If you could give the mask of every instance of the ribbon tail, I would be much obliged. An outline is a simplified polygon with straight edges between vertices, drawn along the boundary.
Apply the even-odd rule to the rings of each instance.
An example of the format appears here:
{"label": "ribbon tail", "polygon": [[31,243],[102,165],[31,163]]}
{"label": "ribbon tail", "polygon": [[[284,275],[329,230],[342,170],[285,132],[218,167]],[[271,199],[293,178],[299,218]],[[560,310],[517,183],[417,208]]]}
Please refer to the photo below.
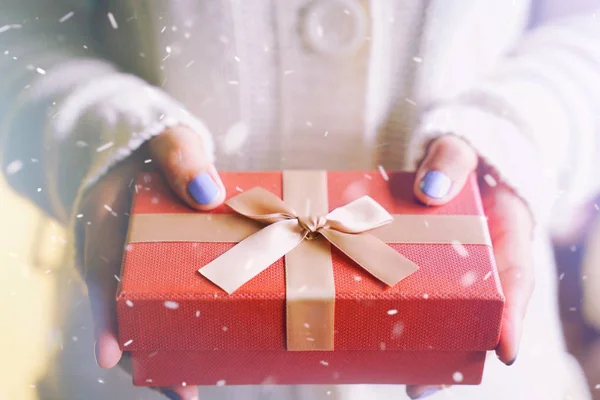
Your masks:
{"label": "ribbon tail", "polygon": [[418,269],[417,265],[400,254],[376,237],[368,233],[350,234],[330,229],[322,229],[319,232],[336,247],[375,277],[389,286],[393,286],[405,278],[413,273]]}
{"label": "ribbon tail", "polygon": [[229,250],[199,270],[200,273],[229,294],[233,293],[240,287],[260,273],[297,246],[304,240],[305,234],[296,219],[288,219],[269,225],[245,239]]}

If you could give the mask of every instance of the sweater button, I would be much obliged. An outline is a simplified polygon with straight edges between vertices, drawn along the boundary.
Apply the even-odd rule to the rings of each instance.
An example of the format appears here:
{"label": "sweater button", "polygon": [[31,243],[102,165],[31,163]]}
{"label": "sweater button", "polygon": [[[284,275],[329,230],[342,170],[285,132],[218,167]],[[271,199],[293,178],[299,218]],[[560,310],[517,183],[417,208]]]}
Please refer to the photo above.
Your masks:
{"label": "sweater button", "polygon": [[307,43],[313,50],[326,55],[348,55],[358,50],[366,39],[368,22],[365,9],[355,0],[319,0],[309,6],[304,17],[303,30],[304,37]]}

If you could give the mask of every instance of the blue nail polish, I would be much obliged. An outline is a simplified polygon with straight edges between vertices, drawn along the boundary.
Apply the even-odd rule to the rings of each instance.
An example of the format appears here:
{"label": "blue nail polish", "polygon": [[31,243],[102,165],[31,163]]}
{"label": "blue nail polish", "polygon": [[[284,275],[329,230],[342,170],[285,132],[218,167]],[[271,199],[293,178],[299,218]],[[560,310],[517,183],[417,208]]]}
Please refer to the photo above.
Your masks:
{"label": "blue nail polish", "polygon": [[420,187],[422,192],[429,197],[436,199],[441,199],[448,195],[451,187],[452,183],[451,179],[445,174],[439,171],[432,170],[432,171],[427,172],[421,182]]}
{"label": "blue nail polish", "polygon": [[189,193],[196,202],[201,205],[206,205],[212,202],[217,198],[220,193],[220,189],[216,183],[208,173],[202,173],[194,178],[188,185],[187,189]]}
{"label": "blue nail polish", "polygon": [[436,387],[432,387],[427,389],[421,394],[421,395],[416,398],[419,399],[423,399],[427,397],[431,396],[439,391],[440,389]]}
{"label": "blue nail polish", "polygon": [[178,395],[178,394],[173,391],[165,391],[164,393],[167,398],[171,400],[182,400],[181,396]]}

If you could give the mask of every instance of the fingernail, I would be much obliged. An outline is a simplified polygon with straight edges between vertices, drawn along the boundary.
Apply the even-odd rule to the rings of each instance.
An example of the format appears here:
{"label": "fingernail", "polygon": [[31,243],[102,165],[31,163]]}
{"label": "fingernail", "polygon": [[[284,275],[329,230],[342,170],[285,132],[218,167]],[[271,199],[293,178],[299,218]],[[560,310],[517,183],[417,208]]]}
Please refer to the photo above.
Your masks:
{"label": "fingernail", "polygon": [[448,195],[451,187],[452,183],[451,179],[445,174],[439,171],[434,170],[428,171],[421,181],[420,187],[422,192],[429,197],[436,199],[441,199]]}
{"label": "fingernail", "polygon": [[98,358],[97,353],[98,355],[98,345],[96,341],[94,343],[94,358],[97,365],[98,367],[99,365]]}
{"label": "fingernail", "polygon": [[201,205],[206,205],[212,202],[218,197],[220,190],[218,186],[211,176],[207,173],[202,173],[194,178],[188,185],[187,189],[189,193],[196,202]]}
{"label": "fingernail", "polygon": [[181,396],[179,396],[176,392],[172,391],[165,391],[164,393],[166,397],[172,400],[182,400]]}
{"label": "fingernail", "polygon": [[512,366],[516,361],[517,357],[516,357],[510,361],[505,364],[508,366]]}
{"label": "fingernail", "polygon": [[414,399],[422,399],[430,396],[438,392],[441,389],[434,387],[432,387],[427,389],[417,397]]}

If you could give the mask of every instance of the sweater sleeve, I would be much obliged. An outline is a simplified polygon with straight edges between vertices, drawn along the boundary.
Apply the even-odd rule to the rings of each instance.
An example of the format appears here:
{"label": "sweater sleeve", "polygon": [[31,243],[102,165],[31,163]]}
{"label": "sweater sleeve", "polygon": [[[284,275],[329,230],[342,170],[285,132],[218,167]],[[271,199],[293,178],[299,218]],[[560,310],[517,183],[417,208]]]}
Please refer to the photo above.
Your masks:
{"label": "sweater sleeve", "polygon": [[482,159],[493,167],[504,182],[510,186],[528,203],[536,222],[549,223],[553,207],[572,208],[589,200],[600,188],[600,180],[596,175],[597,163],[600,158],[600,115],[597,110],[600,99],[600,12],[587,12],[552,21],[527,32],[514,49],[482,80],[453,98],[431,106],[423,114],[411,145],[411,162],[415,163],[423,157],[426,144],[440,134],[455,134],[465,139],[478,151]]}
{"label": "sweater sleeve", "polygon": [[118,30],[118,23],[112,15],[93,15],[94,10],[88,2],[73,0],[2,0],[0,17],[0,132],[0,154],[5,178],[14,189],[63,222],[68,221],[79,193],[92,184],[115,164],[129,155],[150,138],[172,125],[187,125],[202,136],[209,158],[213,159],[213,141],[204,125],[167,94],[136,76],[121,71],[117,66],[94,51],[94,39],[91,28],[93,17],[103,19]]}

